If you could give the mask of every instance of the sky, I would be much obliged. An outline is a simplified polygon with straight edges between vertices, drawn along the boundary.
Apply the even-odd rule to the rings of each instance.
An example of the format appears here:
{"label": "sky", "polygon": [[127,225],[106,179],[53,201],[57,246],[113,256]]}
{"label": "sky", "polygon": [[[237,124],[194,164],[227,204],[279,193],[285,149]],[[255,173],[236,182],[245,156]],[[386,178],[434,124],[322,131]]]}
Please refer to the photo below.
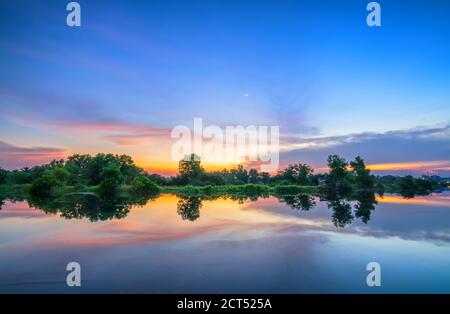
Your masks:
{"label": "sky", "polygon": [[0,0],[0,166],[9,169],[40,164],[76,153],[108,152],[131,155],[138,165],[153,173],[174,174],[178,163],[171,159],[171,130],[178,125],[192,126],[194,118],[201,117],[206,125],[263,125],[280,127],[280,167],[297,162],[308,163],[320,171],[325,168],[327,155],[337,153],[349,159],[361,155],[375,172],[382,174],[429,174],[450,175],[450,35],[449,2],[444,0],[426,1],[380,1],[382,27],[367,27],[367,1],[282,1],[230,0],[80,1],[82,27],[68,27],[66,21],[68,0],[14,1]]}

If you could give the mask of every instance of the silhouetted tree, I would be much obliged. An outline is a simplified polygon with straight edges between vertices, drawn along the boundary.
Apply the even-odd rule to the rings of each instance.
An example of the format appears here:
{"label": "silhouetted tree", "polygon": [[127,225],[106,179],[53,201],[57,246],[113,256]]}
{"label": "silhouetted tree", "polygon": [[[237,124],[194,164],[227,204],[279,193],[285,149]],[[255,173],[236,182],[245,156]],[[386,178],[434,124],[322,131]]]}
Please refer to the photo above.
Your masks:
{"label": "silhouetted tree", "polygon": [[363,160],[360,156],[357,156],[354,161],[350,161],[350,167],[351,167],[354,174],[354,180],[358,189],[373,189],[375,184],[375,177],[370,174],[370,170],[366,168],[365,164]]}
{"label": "silhouetted tree", "polygon": [[200,180],[201,177],[205,172],[201,165],[200,157],[194,154],[191,154],[184,159],[179,161],[179,168],[178,181],[182,184],[190,184],[197,185],[201,183]]}

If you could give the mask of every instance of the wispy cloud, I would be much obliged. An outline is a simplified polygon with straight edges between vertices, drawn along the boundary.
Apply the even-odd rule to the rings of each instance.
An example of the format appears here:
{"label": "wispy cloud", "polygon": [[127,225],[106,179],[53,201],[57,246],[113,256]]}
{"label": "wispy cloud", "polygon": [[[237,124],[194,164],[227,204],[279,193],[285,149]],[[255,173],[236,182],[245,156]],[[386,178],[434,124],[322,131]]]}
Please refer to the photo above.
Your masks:
{"label": "wispy cloud", "polygon": [[405,130],[400,130],[388,131],[383,133],[367,132],[336,136],[310,137],[305,138],[295,134],[287,134],[281,138],[285,150],[302,149],[309,150],[320,149],[335,146],[384,139],[412,139],[435,140],[450,139],[450,125],[446,125],[448,126],[431,128],[421,127],[415,129]]}
{"label": "wispy cloud", "polygon": [[280,160],[285,164],[296,162],[303,162],[311,164],[318,170],[325,170],[326,159],[329,154],[338,154],[352,160],[357,155],[363,156],[373,170],[385,173],[403,174],[410,173],[417,174],[429,172],[444,175],[449,175],[450,157],[450,126],[428,128],[423,127],[409,130],[399,130],[380,133],[367,132],[363,133],[336,136],[301,138],[292,135],[282,138],[282,149]]}
{"label": "wispy cloud", "polygon": [[7,143],[3,141],[0,141],[0,165],[8,169],[45,163],[55,159],[60,159],[65,157],[65,150],[60,148],[46,147],[23,147],[17,146]]}

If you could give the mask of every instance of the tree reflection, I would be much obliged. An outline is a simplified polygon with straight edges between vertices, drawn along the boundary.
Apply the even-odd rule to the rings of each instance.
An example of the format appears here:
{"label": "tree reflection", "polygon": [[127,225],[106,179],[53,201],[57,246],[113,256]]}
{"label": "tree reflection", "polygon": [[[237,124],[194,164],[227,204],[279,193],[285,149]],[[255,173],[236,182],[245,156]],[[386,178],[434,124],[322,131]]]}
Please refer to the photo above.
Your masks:
{"label": "tree reflection", "polygon": [[194,221],[200,217],[200,212],[199,210],[202,206],[202,200],[200,197],[186,196],[179,196],[179,199],[177,205],[177,212],[181,217],[183,220],[187,220]]}
{"label": "tree reflection", "polygon": [[[296,210],[311,211],[315,206],[318,198],[325,203],[331,211],[331,217],[333,224],[337,227],[345,227],[351,224],[355,219],[360,219],[365,225],[370,221],[377,204],[376,195],[373,190],[361,190],[351,193],[344,193],[333,190],[322,189],[320,194],[296,194],[292,191],[288,194],[279,193],[275,194],[264,191],[237,191],[240,193],[231,193],[208,195],[178,195],[177,212],[183,220],[195,221],[199,218],[203,200],[230,199],[236,202],[255,201],[262,197],[274,196],[281,202]],[[6,200],[13,202],[27,200],[30,207],[38,208],[49,214],[58,214],[65,219],[81,219],[86,218],[93,222],[125,218],[133,206],[144,206],[150,199],[154,199],[159,195],[136,195],[132,193],[116,193],[108,197],[101,197],[93,193],[79,193],[63,194],[42,198],[33,197],[29,194],[14,190],[7,191],[3,190],[0,194],[0,211],[4,205]],[[402,190],[400,194],[404,197],[408,198],[418,195],[409,191]]]}
{"label": "tree reflection", "polygon": [[[355,217],[360,218],[363,223],[367,224],[370,220],[372,211],[375,209],[375,205],[377,204],[375,191],[370,190],[364,190],[349,194],[342,195],[335,193],[321,194],[321,200],[326,201],[328,208],[332,210],[332,221],[336,227],[344,227],[352,223]],[[352,204],[354,201],[354,214],[352,210]]]}
{"label": "tree reflection", "polygon": [[363,223],[367,224],[370,220],[372,211],[375,209],[375,205],[377,204],[375,193],[368,191],[364,191],[362,192],[361,192],[356,195],[355,215],[358,219],[359,217]]}
{"label": "tree reflection", "polygon": [[335,226],[338,227],[344,227],[349,224],[353,221],[354,217],[352,213],[352,208],[349,202],[346,201],[342,199],[336,199],[338,200],[334,200],[327,203],[328,207],[332,209],[333,211],[332,216],[332,220]]}
{"label": "tree reflection", "polygon": [[277,197],[280,202],[285,203],[291,208],[297,210],[308,211],[313,208],[316,204],[316,203],[313,196],[311,195],[303,194],[300,194],[296,195],[278,195]]}
{"label": "tree reflection", "polygon": [[56,198],[41,198],[29,197],[28,202],[29,206],[41,209],[46,213],[57,214],[66,219],[79,219],[86,218],[93,222],[114,219],[121,219],[127,216],[132,206],[143,206],[151,199],[155,198],[157,195],[148,195],[145,197],[134,197],[130,195],[116,195],[106,198],[102,198],[94,194],[88,193],[84,194],[71,194]]}

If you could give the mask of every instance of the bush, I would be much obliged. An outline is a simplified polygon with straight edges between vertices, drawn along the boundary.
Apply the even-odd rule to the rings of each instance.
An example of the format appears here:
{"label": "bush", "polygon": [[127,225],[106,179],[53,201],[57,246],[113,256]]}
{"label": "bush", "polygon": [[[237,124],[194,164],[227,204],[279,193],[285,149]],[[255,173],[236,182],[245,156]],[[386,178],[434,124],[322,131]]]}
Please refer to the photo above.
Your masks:
{"label": "bush", "polygon": [[261,194],[266,193],[269,191],[269,188],[266,186],[258,184],[247,184],[243,186],[242,192],[246,195],[257,195]]}
{"label": "bush", "polygon": [[138,194],[143,194],[145,195],[157,193],[160,191],[160,188],[154,183],[145,175],[139,175],[135,177],[131,183],[131,189],[133,193]]}
{"label": "bush", "polygon": [[42,197],[48,197],[51,195],[52,189],[56,187],[58,183],[55,177],[49,174],[46,174],[41,177],[33,181],[31,186],[30,188],[30,192],[33,196]]}
{"label": "bush", "polygon": [[120,183],[119,183],[115,180],[111,178],[107,178],[102,181],[98,189],[98,191],[99,195],[103,198],[108,197],[112,197],[118,195],[120,191]]}
{"label": "bush", "polygon": [[100,196],[104,198],[107,197],[113,197],[118,195],[120,191],[120,187],[122,183],[123,179],[122,175],[121,175],[119,167],[115,164],[111,164],[103,169],[102,174],[103,179],[100,184],[98,192]]}
{"label": "bush", "polygon": [[207,185],[203,187],[203,193],[207,195],[211,195],[214,193],[214,189],[213,186],[209,185]]}
{"label": "bush", "polygon": [[70,174],[68,170],[62,167],[58,167],[52,170],[53,175],[57,181],[63,184],[68,182],[67,181],[69,180]]}
{"label": "bush", "polygon": [[304,190],[301,186],[295,185],[278,185],[276,186],[275,187],[275,193],[281,195],[294,195],[302,193]]}

